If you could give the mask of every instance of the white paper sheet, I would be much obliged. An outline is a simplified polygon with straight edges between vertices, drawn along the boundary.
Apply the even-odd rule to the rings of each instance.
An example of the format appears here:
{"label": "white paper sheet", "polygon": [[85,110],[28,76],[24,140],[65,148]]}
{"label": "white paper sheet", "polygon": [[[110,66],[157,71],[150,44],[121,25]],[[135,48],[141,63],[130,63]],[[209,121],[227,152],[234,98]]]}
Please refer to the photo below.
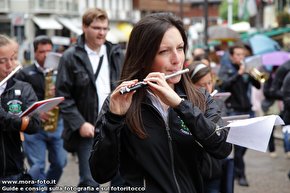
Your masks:
{"label": "white paper sheet", "polygon": [[49,52],[46,57],[44,65],[44,68],[52,70],[56,70],[58,67],[59,61],[62,55],[59,53],[53,52]]}
{"label": "white paper sheet", "polygon": [[227,126],[231,128],[230,129],[227,139],[227,142],[237,145],[245,147],[259,151],[266,152],[267,150],[268,145],[271,133],[274,125],[284,125],[284,123],[282,119],[277,115],[268,115],[270,116],[265,116],[246,119],[234,121],[228,124]]}

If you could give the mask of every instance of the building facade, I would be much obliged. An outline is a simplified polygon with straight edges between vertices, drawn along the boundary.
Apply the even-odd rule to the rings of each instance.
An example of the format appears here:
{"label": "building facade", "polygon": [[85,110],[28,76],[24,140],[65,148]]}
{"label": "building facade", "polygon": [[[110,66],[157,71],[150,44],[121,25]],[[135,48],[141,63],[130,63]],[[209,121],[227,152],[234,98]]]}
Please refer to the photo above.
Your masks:
{"label": "building facade", "polygon": [[133,10],[132,0],[0,0],[0,33],[15,36],[20,43],[26,40],[32,41],[35,36],[44,34],[49,36],[70,37],[68,38],[75,37],[82,33],[81,26],[81,16],[86,9],[90,7],[99,7],[106,10],[108,12],[114,32],[114,28],[117,24],[130,23],[134,22],[140,19],[139,12]]}

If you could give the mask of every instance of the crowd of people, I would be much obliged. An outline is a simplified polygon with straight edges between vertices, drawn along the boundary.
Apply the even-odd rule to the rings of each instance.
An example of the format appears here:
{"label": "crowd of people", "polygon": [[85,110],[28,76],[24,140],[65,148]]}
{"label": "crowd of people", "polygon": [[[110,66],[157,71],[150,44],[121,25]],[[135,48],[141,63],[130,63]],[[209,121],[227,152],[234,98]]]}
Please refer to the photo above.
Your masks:
{"label": "crowd of people", "polygon": [[[253,117],[271,115],[279,115],[286,124],[282,127],[282,134],[284,145],[284,151],[286,155],[286,158],[290,158],[289,153],[289,117],[288,113],[289,98],[287,77],[290,71],[289,67],[290,60],[286,60],[284,63],[267,66],[260,65],[254,68],[250,68],[251,63],[246,64],[245,62],[253,55],[251,48],[248,44],[238,42],[233,45],[228,47],[220,57],[218,65],[218,74],[217,79],[212,78],[217,71],[216,69],[211,71],[211,77],[208,73],[208,70],[200,58],[204,58],[206,54],[205,49],[203,53],[199,47],[192,52],[193,59],[197,57],[198,61],[194,61],[189,67],[195,66],[192,70],[195,74],[197,70],[200,74],[192,77],[193,82],[198,87],[202,82],[204,88],[211,87],[215,88],[220,92],[226,92],[231,93],[229,97],[220,108],[224,116],[243,115],[249,115],[249,117]],[[234,178],[240,186],[249,186],[249,183],[246,177],[244,156],[247,150],[247,148],[236,145],[234,145]],[[270,157],[275,158],[277,157],[274,134],[276,128],[281,129],[281,126],[274,126],[269,140],[268,149]],[[206,84],[206,82],[212,80],[213,85]],[[213,63],[213,67],[216,68],[217,63]],[[290,172],[289,170],[288,176],[290,176]]]}
{"label": "crowd of people", "polygon": [[[100,184],[110,182],[111,186],[120,187],[129,192],[182,193],[180,192],[203,193],[233,193],[235,178],[240,186],[250,186],[246,177],[244,156],[247,148],[226,142],[229,128],[225,127],[223,116],[245,115],[256,116],[251,99],[253,87],[262,91],[265,97],[261,103],[264,115],[271,114],[280,114],[286,125],[289,125],[289,107],[290,95],[287,88],[290,77],[290,60],[280,67],[271,69],[270,77],[265,83],[258,80],[247,71],[244,61],[246,57],[252,55],[251,47],[245,44],[236,44],[230,47],[220,59],[218,74],[213,72],[211,59],[203,48],[194,49],[191,60],[187,60],[186,53],[188,47],[186,33],[181,19],[170,13],[157,13],[149,14],[136,23],[131,33],[125,54],[120,45],[107,41],[106,36],[109,29],[109,18],[104,10],[97,8],[90,8],[82,16],[82,34],[77,38],[77,42],[63,52],[56,70],[45,66],[47,54],[53,51],[53,44],[49,36],[43,35],[38,36],[33,40],[34,54],[34,62],[10,76],[18,64],[17,59],[18,45],[16,41],[5,35],[0,35],[0,118],[0,140],[2,145],[0,152],[0,183],[5,180],[43,180],[50,183],[34,183],[34,192],[52,192],[52,187],[57,186],[67,162],[67,153],[72,153],[77,156],[79,183],[73,186],[79,187],[81,192],[98,192]],[[52,116],[51,111],[30,116],[20,116],[34,102],[48,98],[60,96],[66,99],[53,109],[57,112],[54,129],[47,130],[45,125]],[[214,90],[231,93],[224,102],[214,97]],[[285,151],[290,156],[289,137],[290,129],[285,126]],[[275,153],[274,139],[272,134],[269,145],[269,152]],[[189,72],[167,77],[188,67]],[[279,102],[284,103],[284,109],[279,109]],[[277,107],[275,112],[268,110]],[[124,89],[130,90],[123,94]],[[27,158],[28,165],[24,164]]]}

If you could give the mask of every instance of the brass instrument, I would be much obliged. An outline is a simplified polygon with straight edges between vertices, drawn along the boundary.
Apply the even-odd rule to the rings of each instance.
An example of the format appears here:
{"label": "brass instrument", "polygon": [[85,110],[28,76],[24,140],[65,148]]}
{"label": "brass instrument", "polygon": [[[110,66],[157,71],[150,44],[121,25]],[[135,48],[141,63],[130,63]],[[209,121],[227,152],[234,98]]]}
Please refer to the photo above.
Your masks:
{"label": "brass instrument", "polygon": [[[48,99],[56,96],[54,91],[55,87],[56,71],[54,70],[50,70],[45,73],[45,99]],[[59,107],[57,106],[51,110],[47,112],[48,116],[49,116],[48,120],[47,120],[43,122],[43,126],[44,130],[50,132],[54,132],[57,128],[59,113]]]}
{"label": "brass instrument", "polygon": [[269,75],[269,74],[265,72],[263,72],[257,69],[257,68],[253,68],[248,72],[251,77],[253,77],[253,78],[261,83],[264,83],[267,79],[268,81]]}
{"label": "brass instrument", "polygon": [[[57,69],[61,55],[61,54],[53,52],[51,52],[47,54],[44,66],[46,70],[45,75],[45,99],[49,99],[55,97],[55,82],[57,73]],[[44,123],[43,121],[43,126],[44,130],[50,132],[54,132],[57,128],[58,121],[59,115],[59,107],[57,106],[51,110],[47,112],[47,113],[49,117]]]}
{"label": "brass instrument", "polygon": [[252,61],[248,62],[241,61],[242,64],[245,65],[245,72],[247,73],[253,78],[261,83],[261,84],[268,80],[270,74],[261,69],[263,65],[262,64],[258,59],[257,61],[258,57],[257,59],[253,59]]}

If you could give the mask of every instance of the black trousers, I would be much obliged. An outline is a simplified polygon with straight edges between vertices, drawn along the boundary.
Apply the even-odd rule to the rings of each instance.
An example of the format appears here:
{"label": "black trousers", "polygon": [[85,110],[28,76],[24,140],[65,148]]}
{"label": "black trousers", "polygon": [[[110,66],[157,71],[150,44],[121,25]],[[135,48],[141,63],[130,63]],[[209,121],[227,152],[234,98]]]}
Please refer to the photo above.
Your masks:
{"label": "black trousers", "polygon": [[247,148],[241,146],[235,145],[234,146],[234,167],[235,177],[239,178],[244,177],[245,177],[245,167],[244,156],[246,152]]}
{"label": "black trousers", "polygon": [[[234,145],[234,169],[235,177],[238,178],[245,177],[245,167],[244,156],[246,152],[247,148],[238,145]],[[228,109],[227,115],[229,116],[238,115],[249,114],[250,118],[254,117],[254,112],[252,111],[247,111],[241,112],[243,111],[237,111],[233,109]]]}
{"label": "black trousers", "polygon": [[222,166],[223,170],[221,182],[220,192],[223,193],[234,193],[234,160],[229,158],[228,158],[224,160],[223,159],[223,164]]}
{"label": "black trousers", "polygon": [[268,147],[269,152],[275,152],[275,139],[273,134],[274,132],[275,126],[274,126],[271,134],[269,142]]}

